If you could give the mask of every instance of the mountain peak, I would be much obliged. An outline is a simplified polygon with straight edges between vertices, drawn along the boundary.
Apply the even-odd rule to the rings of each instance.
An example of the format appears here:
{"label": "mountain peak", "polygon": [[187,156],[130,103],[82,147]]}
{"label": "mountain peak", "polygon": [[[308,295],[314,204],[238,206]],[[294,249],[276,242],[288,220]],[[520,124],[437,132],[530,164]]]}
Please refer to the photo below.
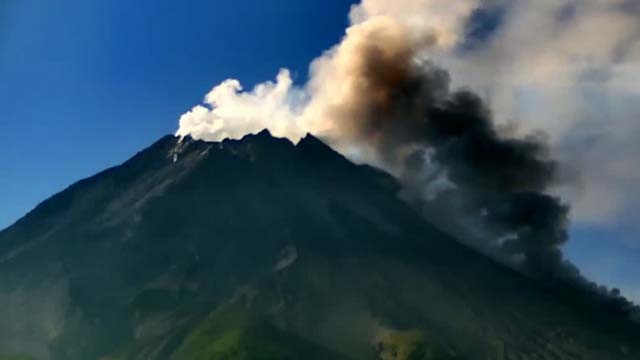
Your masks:
{"label": "mountain peak", "polygon": [[277,138],[273,136],[269,130],[265,128],[265,129],[262,130],[256,133],[252,133],[244,135],[239,141],[260,140],[269,140]]}
{"label": "mountain peak", "polygon": [[353,166],[347,159],[324,142],[308,132],[299,142],[296,146],[298,150],[314,161],[326,161],[346,163]]}
{"label": "mountain peak", "polygon": [[302,147],[317,148],[322,148],[328,150],[333,151],[327,144],[315,136],[310,133],[308,133],[303,137],[302,137],[298,144],[298,146]]}

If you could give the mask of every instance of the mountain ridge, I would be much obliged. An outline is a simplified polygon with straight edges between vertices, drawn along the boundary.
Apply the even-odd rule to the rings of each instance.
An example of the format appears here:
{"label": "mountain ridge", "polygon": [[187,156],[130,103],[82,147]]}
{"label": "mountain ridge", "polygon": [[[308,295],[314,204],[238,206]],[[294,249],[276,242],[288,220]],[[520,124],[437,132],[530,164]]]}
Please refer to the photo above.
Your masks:
{"label": "mountain ridge", "polygon": [[382,333],[424,333],[428,340],[469,359],[489,351],[498,337],[513,354],[536,354],[550,360],[557,353],[589,359],[633,359],[639,353],[633,343],[640,331],[617,314],[592,314],[593,308],[581,306],[572,294],[561,296],[555,291],[531,280],[462,245],[433,226],[397,197],[399,186],[390,175],[367,166],[354,164],[310,134],[295,145],[264,132],[242,138],[212,143],[167,135],[123,164],[76,183],[36,207],[28,215],[0,233],[0,303],[11,322],[0,323],[0,353],[27,353],[43,359],[88,360],[116,354],[122,346],[133,346],[140,351],[127,359],[154,352],[156,359],[167,359],[205,315],[225,303],[239,304],[266,317],[277,328],[355,359],[373,359],[377,356],[373,341]]}

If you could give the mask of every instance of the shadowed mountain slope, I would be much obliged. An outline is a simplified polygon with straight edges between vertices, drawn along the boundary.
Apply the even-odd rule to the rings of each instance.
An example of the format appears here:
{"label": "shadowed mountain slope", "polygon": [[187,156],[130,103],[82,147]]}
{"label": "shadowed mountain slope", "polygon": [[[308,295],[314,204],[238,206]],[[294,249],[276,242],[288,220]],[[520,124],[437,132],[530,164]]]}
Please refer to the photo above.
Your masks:
{"label": "shadowed mountain slope", "polygon": [[391,176],[370,167],[355,165],[310,135],[296,145],[263,132],[240,140],[210,143],[166,136],[122,165],[83,180],[46,201],[0,235],[0,353],[30,354],[42,360],[183,359],[485,359],[503,351],[511,358],[615,360],[640,358],[638,327],[606,307],[591,305],[571,290],[560,292],[543,286],[467,248],[434,227],[397,197],[399,187]]}

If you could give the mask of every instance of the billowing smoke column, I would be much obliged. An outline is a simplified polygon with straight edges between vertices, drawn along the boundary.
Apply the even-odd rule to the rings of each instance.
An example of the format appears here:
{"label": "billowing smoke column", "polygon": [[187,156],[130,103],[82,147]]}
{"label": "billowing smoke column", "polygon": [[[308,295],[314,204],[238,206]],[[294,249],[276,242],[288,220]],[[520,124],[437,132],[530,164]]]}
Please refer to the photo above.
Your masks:
{"label": "billowing smoke column", "polygon": [[[419,51],[438,44],[438,33],[413,39],[405,29],[383,18],[375,18],[354,27],[333,56],[329,65],[320,63],[312,86],[320,86],[330,80],[340,84],[339,89],[314,90],[321,97],[310,104],[307,115],[314,119],[331,119],[318,132],[341,150],[356,145],[362,157],[392,171],[409,186],[418,186],[418,199],[423,200],[434,192],[420,193],[420,189],[428,189],[435,179],[448,181],[452,185],[445,192],[436,192],[439,212],[446,215],[440,223],[451,228],[467,228],[473,218],[482,220],[476,230],[481,231],[480,238],[510,238],[501,245],[515,256],[520,255],[527,270],[535,273],[555,271],[562,260],[558,248],[566,239],[566,207],[544,192],[555,179],[555,164],[547,160],[544,145],[535,138],[509,139],[499,134],[492,121],[490,112],[479,97],[468,91],[450,91],[448,73],[419,58]],[[428,172],[433,178],[421,180]],[[458,219],[465,224],[453,224]],[[433,177],[435,170],[440,176]]]}
{"label": "billowing smoke column", "polygon": [[[235,138],[267,128],[275,135],[297,140],[307,132],[320,136],[338,150],[355,160],[380,166],[395,174],[405,185],[404,197],[421,208],[431,220],[473,245],[481,247],[531,275],[543,279],[573,278],[582,280],[563,260],[560,247],[567,239],[568,207],[549,193],[559,178],[558,164],[551,160],[543,136],[526,134],[502,118],[496,123],[487,104],[470,90],[452,90],[449,73],[437,65],[437,61],[452,60],[458,73],[464,73],[465,56],[456,54],[472,51],[465,36],[474,17],[487,6],[506,9],[508,1],[448,0],[363,0],[350,13],[351,24],[341,42],[312,63],[309,82],[302,88],[294,87],[287,70],[282,70],[275,83],[269,82],[258,85],[251,91],[243,93],[239,81],[229,79],[212,90],[205,98],[206,106],[199,106],[182,116],[177,134],[208,140]],[[557,16],[571,16],[571,7],[566,12]],[[524,2],[532,7],[540,2]]]}
{"label": "billowing smoke column", "polygon": [[[450,47],[456,43],[457,29],[474,9],[474,1],[464,1],[442,7],[443,1],[399,1],[398,2],[366,1],[352,10],[352,24],[342,42],[312,64],[310,82],[297,98],[287,71],[281,72],[276,83],[261,84],[250,93],[238,93],[241,88],[237,81],[229,80],[216,88],[205,98],[212,108],[197,107],[182,118],[179,133],[215,140],[230,136],[234,138],[269,127],[275,135],[296,139],[308,131],[323,137],[336,148],[359,159],[388,169],[406,183],[408,192],[428,210],[430,202],[440,201],[448,212],[441,219],[459,219],[464,225],[442,220],[442,227],[467,228],[474,219],[481,219],[475,230],[482,232],[478,239],[509,239],[500,245],[520,260],[527,270],[534,273],[552,271],[562,261],[558,248],[566,239],[565,225],[567,210],[559,201],[543,193],[554,180],[555,163],[547,161],[544,146],[535,139],[507,139],[502,137],[492,123],[491,114],[479,97],[468,91],[451,92],[448,73],[428,61],[429,51]],[[442,191],[426,191],[436,181],[447,181],[451,186]],[[424,178],[425,174],[439,173],[436,177]]]}

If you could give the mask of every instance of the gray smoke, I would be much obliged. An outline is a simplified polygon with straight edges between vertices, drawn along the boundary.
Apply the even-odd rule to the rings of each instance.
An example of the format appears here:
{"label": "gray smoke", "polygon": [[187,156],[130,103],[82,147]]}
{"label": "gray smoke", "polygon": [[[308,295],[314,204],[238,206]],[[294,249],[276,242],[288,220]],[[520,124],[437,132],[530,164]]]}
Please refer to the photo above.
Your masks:
{"label": "gray smoke", "polygon": [[[545,193],[557,179],[557,164],[548,158],[545,145],[539,137],[510,138],[501,134],[494,124],[489,110],[478,96],[467,90],[450,91],[448,72],[429,63],[415,63],[410,56],[381,56],[383,43],[373,42],[370,48],[363,48],[358,57],[361,63],[360,72],[353,75],[361,87],[343,107],[334,106],[331,110],[337,125],[339,137],[329,133],[325,137],[338,148],[355,143],[381,166],[394,172],[406,186],[409,200],[416,201],[434,218],[437,209],[439,224],[447,229],[472,229],[476,234],[465,234],[464,239],[473,236],[498,247],[511,259],[519,259],[519,265],[529,273],[539,277],[547,277],[562,270],[563,259],[559,248],[567,239],[566,232],[568,209],[560,200]],[[445,183],[444,189],[427,191],[439,183]]]}

